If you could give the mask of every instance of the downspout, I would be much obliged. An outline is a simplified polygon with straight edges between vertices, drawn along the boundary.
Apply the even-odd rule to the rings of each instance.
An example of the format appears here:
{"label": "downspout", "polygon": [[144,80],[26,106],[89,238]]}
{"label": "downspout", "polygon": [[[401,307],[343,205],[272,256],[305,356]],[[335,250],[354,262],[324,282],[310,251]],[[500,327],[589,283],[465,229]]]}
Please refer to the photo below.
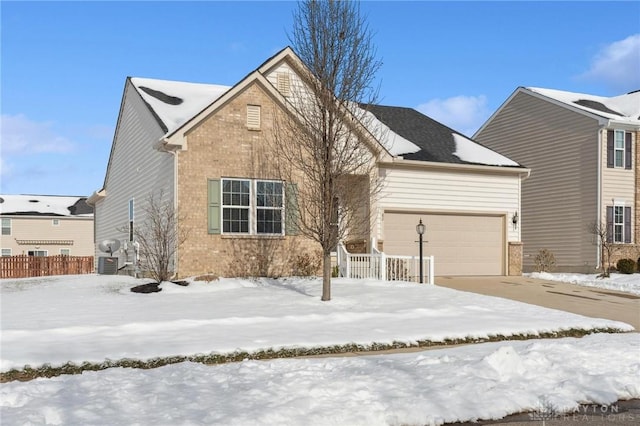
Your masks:
{"label": "downspout", "polygon": [[[600,229],[601,224],[602,212],[602,148],[603,150],[602,132],[606,125],[602,125],[598,128],[597,159],[597,207],[596,222],[597,229]],[[600,238],[597,238],[596,261],[596,269],[602,269],[601,261],[602,249]]]}
{"label": "downspout", "polygon": [[173,177],[173,183],[174,187],[173,191],[173,197],[175,221],[175,227],[174,231],[176,236],[176,244],[174,258],[174,273],[170,279],[175,279],[177,275],[179,254],[178,252],[179,248],[179,244],[177,244],[178,238],[178,196],[178,154],[179,150],[171,150],[167,152],[172,154],[174,158]]}

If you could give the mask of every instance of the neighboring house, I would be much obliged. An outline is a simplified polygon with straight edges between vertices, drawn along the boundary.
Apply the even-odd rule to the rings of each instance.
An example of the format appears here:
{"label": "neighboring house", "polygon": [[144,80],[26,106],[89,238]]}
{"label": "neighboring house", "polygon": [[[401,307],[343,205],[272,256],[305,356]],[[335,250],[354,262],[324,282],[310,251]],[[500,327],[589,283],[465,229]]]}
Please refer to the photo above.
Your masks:
{"label": "neighboring house", "polygon": [[555,256],[558,271],[592,272],[601,267],[599,241],[590,230],[595,225],[606,231],[613,248],[612,264],[624,256],[636,260],[639,254],[640,225],[638,187],[638,141],[640,133],[640,91],[614,97],[603,97],[548,89],[519,87],[474,135],[476,140],[508,156],[532,169],[531,177],[523,184],[522,211],[522,232],[525,251],[524,270],[533,270],[535,255],[542,249],[551,250]]}
{"label": "neighboring house", "polygon": [[[267,142],[274,129],[275,113],[290,111],[294,95],[291,87],[301,83],[295,70],[304,65],[290,48],[285,48],[232,87],[127,77],[104,185],[89,198],[96,212],[96,243],[110,239],[124,241],[118,255],[121,266],[133,265],[134,229],[145,221],[145,206],[151,194],[173,204],[180,217],[179,228],[188,234],[187,243],[180,247],[173,269],[181,277],[209,273],[225,276],[242,274],[263,263],[272,274],[291,275],[291,255],[319,249],[318,245],[300,236],[287,218],[296,216],[290,212],[297,208],[292,190],[305,182],[283,182],[274,174],[271,162],[277,161]],[[530,170],[409,108],[370,106],[372,122],[360,132],[374,137],[376,169],[382,185],[381,193],[364,208],[372,213],[371,226],[351,239],[347,247],[368,251],[374,245],[390,254],[414,255],[418,252],[416,225],[421,218],[427,226],[424,255],[434,255],[436,275],[490,275],[519,274],[522,260],[519,228],[514,224],[520,207],[520,186]],[[266,192],[278,201],[267,209],[259,204],[259,194]],[[105,256],[96,247],[96,256]]]}
{"label": "neighboring house", "polygon": [[93,208],[86,204],[86,197],[27,195],[0,195],[0,214],[2,225],[0,244],[3,256],[27,255],[42,256],[68,255],[73,256],[93,256],[95,251],[93,234],[94,230],[93,217]]}

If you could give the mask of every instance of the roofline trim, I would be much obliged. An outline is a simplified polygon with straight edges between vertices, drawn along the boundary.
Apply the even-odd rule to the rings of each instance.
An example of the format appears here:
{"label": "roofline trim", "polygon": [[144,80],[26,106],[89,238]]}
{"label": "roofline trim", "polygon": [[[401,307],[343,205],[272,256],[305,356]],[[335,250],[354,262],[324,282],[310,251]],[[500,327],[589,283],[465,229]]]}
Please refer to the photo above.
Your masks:
{"label": "roofline trim", "polygon": [[502,166],[486,165],[470,164],[444,163],[428,161],[401,159],[403,158],[395,158],[391,161],[384,161],[378,162],[378,168],[412,168],[435,169],[465,170],[473,172],[526,175],[525,178],[530,177],[531,169],[520,166]]}

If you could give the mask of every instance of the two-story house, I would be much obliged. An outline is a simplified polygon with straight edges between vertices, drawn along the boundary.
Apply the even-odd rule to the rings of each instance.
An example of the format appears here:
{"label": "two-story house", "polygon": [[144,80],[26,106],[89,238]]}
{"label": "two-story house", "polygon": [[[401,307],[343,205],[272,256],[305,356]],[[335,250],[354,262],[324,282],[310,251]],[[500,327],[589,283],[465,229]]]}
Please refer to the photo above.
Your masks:
{"label": "two-story house", "polygon": [[600,268],[601,243],[593,230],[603,230],[606,234],[605,240],[613,246],[611,264],[622,258],[638,259],[640,232],[638,169],[638,141],[640,134],[640,90],[611,98],[542,88],[519,87],[473,136],[476,140],[532,169],[531,177],[523,183],[522,210],[522,232],[525,270],[533,270],[535,255],[542,249],[551,250],[555,257],[558,271],[592,272]]}
{"label": "two-story house", "polygon": [[34,256],[54,256],[58,255],[79,256],[94,256],[93,219],[93,208],[86,204],[86,197],[70,196],[12,195],[0,195],[1,240],[0,244],[3,256],[29,255]]}

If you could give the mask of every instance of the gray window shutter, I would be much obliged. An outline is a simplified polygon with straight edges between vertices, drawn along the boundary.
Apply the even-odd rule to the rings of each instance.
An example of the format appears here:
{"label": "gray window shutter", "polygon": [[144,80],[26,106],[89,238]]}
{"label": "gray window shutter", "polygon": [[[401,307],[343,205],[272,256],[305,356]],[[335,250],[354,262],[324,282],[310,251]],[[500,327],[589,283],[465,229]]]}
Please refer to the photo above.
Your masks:
{"label": "gray window shutter", "polygon": [[631,243],[631,207],[625,207],[624,210],[624,242],[627,243]]}
{"label": "gray window shutter", "polygon": [[607,167],[609,168],[613,168],[614,166],[614,131],[612,130],[608,130],[607,133]]}
{"label": "gray window shutter", "polygon": [[208,234],[221,234],[221,223],[220,216],[221,218],[220,193],[220,179],[208,179]]}
{"label": "gray window shutter", "polygon": [[606,209],[606,240],[609,244],[613,242],[613,207],[611,206],[607,206]]}
{"label": "gray window shutter", "polygon": [[625,132],[625,169],[631,169],[632,163],[632,152],[631,133],[627,132],[626,134]]}
{"label": "gray window shutter", "polygon": [[296,183],[286,183],[285,197],[286,201],[285,210],[285,235],[298,235],[299,231],[299,217],[298,194],[298,188]]}

